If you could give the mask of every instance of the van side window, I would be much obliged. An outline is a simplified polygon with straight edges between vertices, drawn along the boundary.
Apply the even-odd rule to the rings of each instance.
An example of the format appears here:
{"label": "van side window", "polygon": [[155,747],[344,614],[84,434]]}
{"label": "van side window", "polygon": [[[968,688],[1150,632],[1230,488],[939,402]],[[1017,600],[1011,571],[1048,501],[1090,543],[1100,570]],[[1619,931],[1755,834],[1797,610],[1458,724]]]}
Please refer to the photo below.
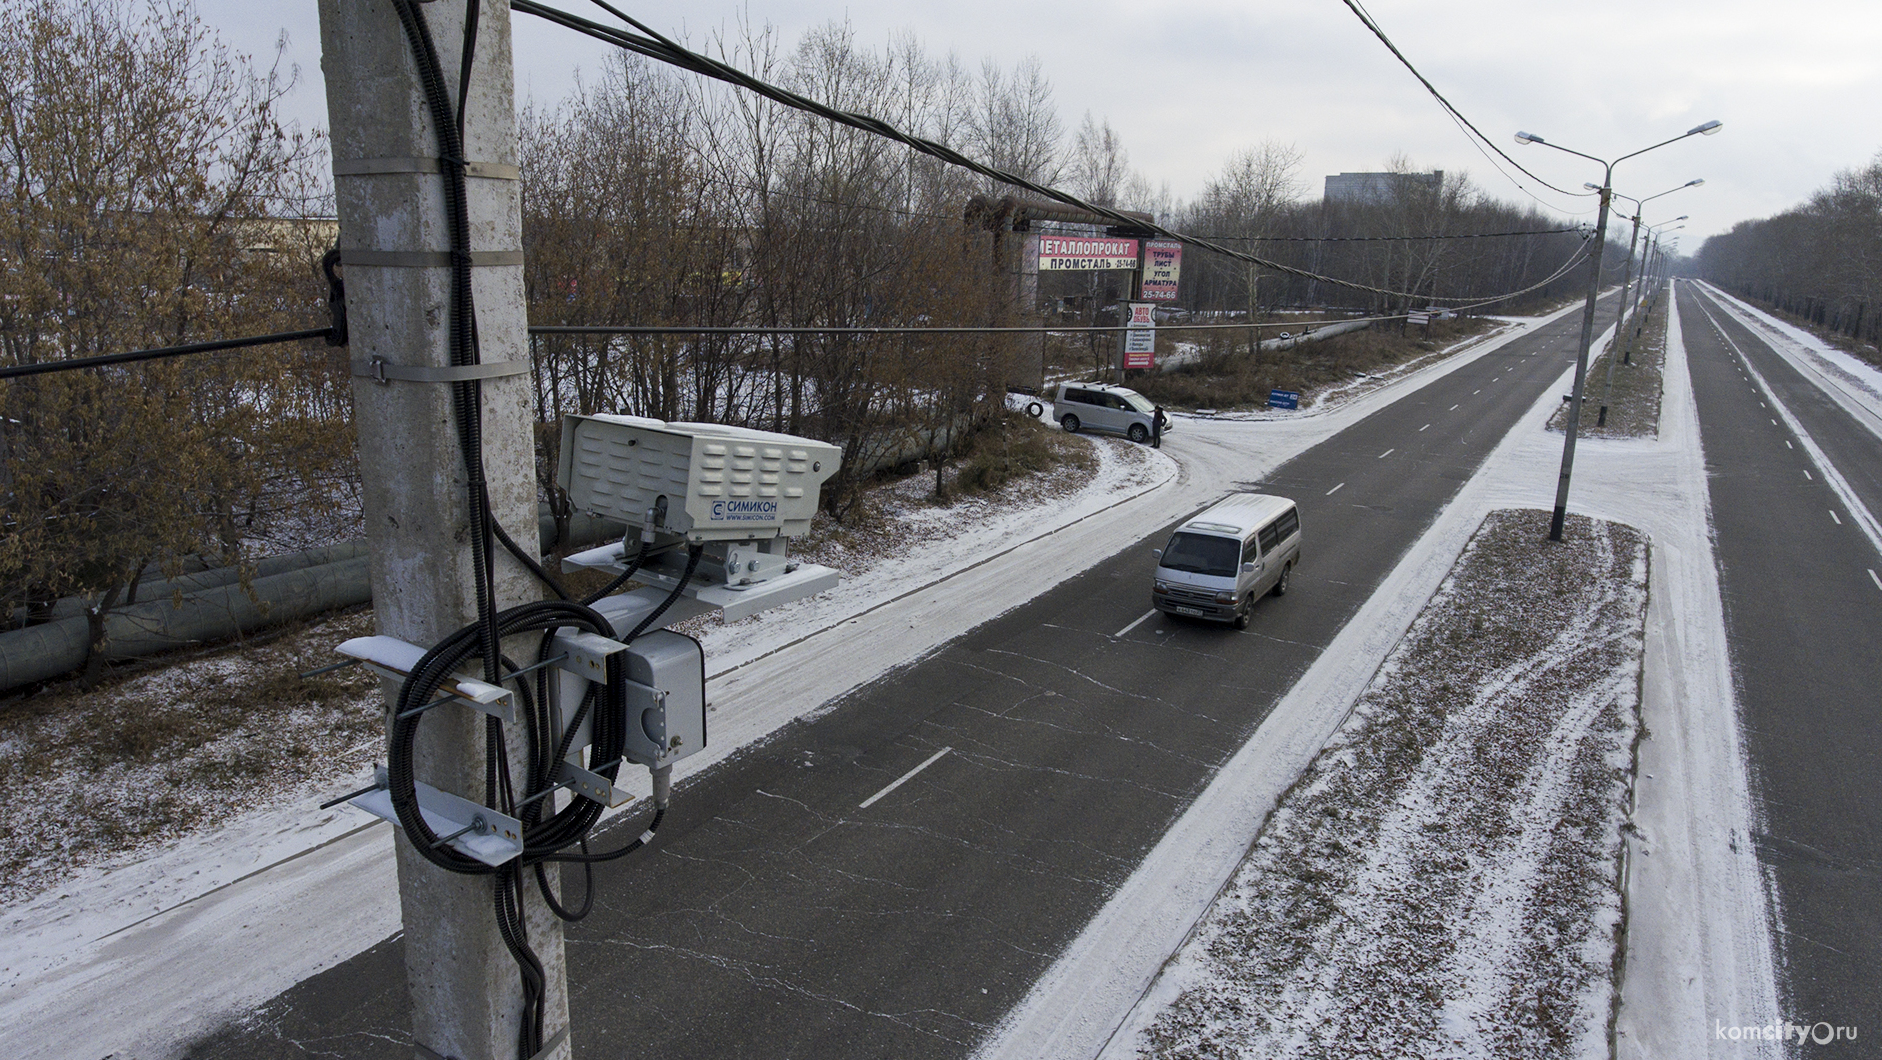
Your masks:
{"label": "van side window", "polygon": [[1276,535],[1276,542],[1284,540],[1299,530],[1299,523],[1298,510],[1290,507],[1273,525]]}
{"label": "van side window", "polygon": [[1278,529],[1279,521],[1265,525],[1259,529],[1258,536],[1261,550],[1263,554],[1271,553],[1278,544],[1281,538]]}
{"label": "van side window", "polygon": [[1069,402],[1089,404],[1095,403],[1091,393],[1082,389],[1068,388],[1063,393],[1063,400]]}

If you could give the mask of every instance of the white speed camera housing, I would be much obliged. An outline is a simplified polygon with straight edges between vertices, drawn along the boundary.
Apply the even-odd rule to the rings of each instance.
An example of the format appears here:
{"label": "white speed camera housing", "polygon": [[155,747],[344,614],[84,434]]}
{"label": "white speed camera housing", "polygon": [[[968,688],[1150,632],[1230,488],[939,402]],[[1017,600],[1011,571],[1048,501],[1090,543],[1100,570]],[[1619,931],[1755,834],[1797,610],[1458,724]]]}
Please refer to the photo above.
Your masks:
{"label": "white speed camera housing", "polygon": [[719,424],[673,422],[623,415],[567,416],[563,425],[558,480],[576,509],[615,519],[635,528],[680,536],[691,544],[801,537],[809,530],[822,486],[840,467],[841,450],[835,445],[795,436]]}
{"label": "white speed camera housing", "polygon": [[[625,540],[566,557],[564,566],[621,573],[645,548],[646,557],[633,576],[648,587],[601,602],[596,607],[624,629],[657,608],[666,623],[711,610],[719,610],[729,622],[836,586],[839,574],[830,568],[790,561],[786,541],[807,534],[818,508],[821,486],[840,468],[841,450],[834,445],[801,437],[719,424],[673,422],[623,415],[584,415],[564,418],[557,480],[576,509],[619,521],[631,528]],[[679,586],[687,605],[666,607],[660,603],[673,586]],[[703,549],[692,576],[682,586],[690,547]]]}

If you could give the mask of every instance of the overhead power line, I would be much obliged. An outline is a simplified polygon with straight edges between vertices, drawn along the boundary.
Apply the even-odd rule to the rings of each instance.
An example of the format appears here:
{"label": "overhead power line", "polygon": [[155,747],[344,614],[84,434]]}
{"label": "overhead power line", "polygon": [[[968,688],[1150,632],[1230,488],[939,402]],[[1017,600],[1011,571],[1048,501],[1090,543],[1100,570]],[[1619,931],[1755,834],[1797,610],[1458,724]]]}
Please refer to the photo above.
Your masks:
{"label": "overhead power line", "polygon": [[[827,326],[779,327],[656,325],[531,325],[527,330],[531,336],[580,335],[877,335],[1114,332],[1128,330],[1126,326],[1071,327],[1039,326],[933,326],[913,327]],[[319,338],[333,340],[337,330],[329,327],[96,356],[0,367],[0,380],[86,369]],[[1540,289],[1566,274],[1587,255],[1586,242],[1548,278],[1519,291],[1453,307],[1458,311],[1469,311]],[[1402,319],[1406,313],[1365,317],[1351,317],[1314,321],[1287,321],[1288,326]],[[1240,324],[1164,324],[1166,330],[1244,329],[1262,325]],[[1455,301],[1459,299],[1431,299],[1435,301]]]}
{"label": "overhead power line", "polygon": [[1091,204],[1070,194],[976,161],[946,145],[913,135],[881,119],[861,113],[839,110],[813,99],[769,83],[722,62],[683,47],[602,0],[592,2],[645,35],[639,35],[530,0],[512,0],[512,11],[533,15],[616,46],[748,90],[770,101],[898,142],[918,152],[1000,182],[1107,219],[1118,226],[1144,231],[1281,273],[1393,298],[1416,298],[1452,302],[1469,300],[1451,297],[1437,298],[1417,293],[1387,289],[1308,271],[1175,231],[1116,210]]}
{"label": "overhead power line", "polygon": [[[1557,187],[1524,167],[1484,134],[1435,87],[1410,61],[1357,0],[1341,0],[1345,5],[1391,52],[1440,104],[1451,118],[1467,129],[1469,133],[1515,169],[1553,191],[1572,197],[1586,197],[1594,193],[1567,190]],[[1512,179],[1521,190],[1522,185]]]}
{"label": "overhead power line", "polygon": [[5,379],[169,358],[232,349],[313,339],[329,339],[334,333],[334,327],[324,327],[290,332],[240,338],[207,341],[198,343],[96,356],[0,367],[0,379]]}
{"label": "overhead power line", "polygon": [[1583,232],[1581,225],[1551,229],[1482,233],[1398,236],[1357,236],[1353,237],[1307,236],[1258,236],[1212,235],[1199,237],[1214,240],[1265,242],[1359,242],[1382,241],[1412,241],[1491,238]]}

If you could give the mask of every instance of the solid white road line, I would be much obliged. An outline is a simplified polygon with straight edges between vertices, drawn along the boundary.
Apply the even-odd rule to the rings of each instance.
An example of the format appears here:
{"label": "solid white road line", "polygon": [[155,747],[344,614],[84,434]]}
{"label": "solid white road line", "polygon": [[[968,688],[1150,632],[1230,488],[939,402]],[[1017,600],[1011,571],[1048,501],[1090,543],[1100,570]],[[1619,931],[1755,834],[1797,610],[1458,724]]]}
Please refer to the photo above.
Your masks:
{"label": "solid white road line", "polygon": [[1326,492],[1326,496],[1330,496],[1344,486],[1344,481]]}
{"label": "solid white road line", "polygon": [[[1748,371],[1754,383],[1776,411],[1782,413],[1788,430],[1804,447],[1811,461],[1824,476],[1826,482],[1850,511],[1858,526],[1878,552],[1882,552],[1882,525],[1857,496],[1841,473],[1821,450],[1810,434],[1779,397],[1737,344],[1720,330],[1724,340],[1737,356],[1742,369]],[[1717,328],[1710,309],[1702,303],[1700,307]]]}
{"label": "solid white road line", "polygon": [[1114,634],[1114,638],[1121,638],[1158,613],[1154,608]]}
{"label": "solid white road line", "polygon": [[953,749],[949,746],[942,749],[861,803],[858,808],[866,808],[896,789]]}

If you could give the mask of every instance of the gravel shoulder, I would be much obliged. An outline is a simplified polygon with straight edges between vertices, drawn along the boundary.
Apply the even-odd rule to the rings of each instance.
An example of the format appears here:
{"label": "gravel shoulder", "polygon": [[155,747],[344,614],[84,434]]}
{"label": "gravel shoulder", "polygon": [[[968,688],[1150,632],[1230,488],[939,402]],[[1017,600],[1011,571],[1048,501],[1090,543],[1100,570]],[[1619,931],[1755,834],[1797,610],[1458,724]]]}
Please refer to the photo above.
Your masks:
{"label": "gravel shoulder", "polygon": [[1633,778],[1648,573],[1648,541],[1630,526],[1571,516],[1564,544],[1546,543],[1546,511],[1491,512],[1441,587],[1379,671],[1344,725],[1280,802],[1245,861],[1153,992],[1174,999],[1138,1032],[1138,1055],[1158,1057],[1588,1057],[1608,1055],[1622,925],[1621,842]]}

